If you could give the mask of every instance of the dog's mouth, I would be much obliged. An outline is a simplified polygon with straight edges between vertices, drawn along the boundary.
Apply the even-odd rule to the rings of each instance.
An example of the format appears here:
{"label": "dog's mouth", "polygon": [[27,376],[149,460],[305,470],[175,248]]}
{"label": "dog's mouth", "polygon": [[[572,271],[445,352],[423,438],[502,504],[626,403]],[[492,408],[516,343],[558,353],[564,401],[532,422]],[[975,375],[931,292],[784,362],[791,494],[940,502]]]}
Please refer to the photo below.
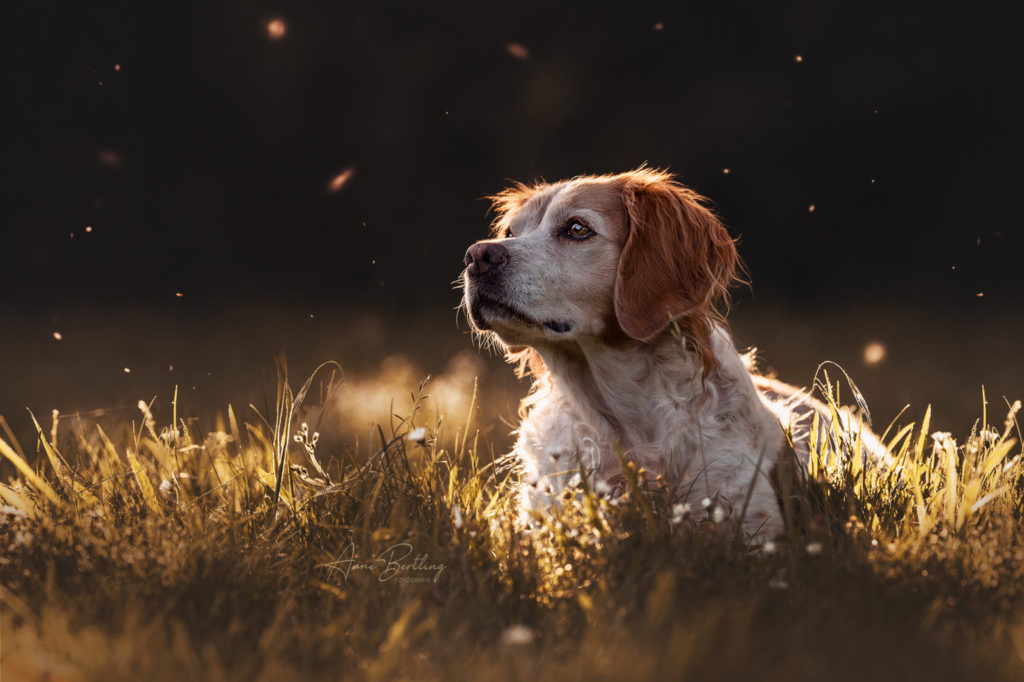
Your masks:
{"label": "dog's mouth", "polygon": [[501,299],[485,294],[478,294],[473,297],[470,309],[472,322],[480,330],[485,331],[492,330],[492,322],[496,321],[513,322],[532,327],[542,327],[557,333],[566,333],[572,330],[571,322],[560,320],[539,321]]}

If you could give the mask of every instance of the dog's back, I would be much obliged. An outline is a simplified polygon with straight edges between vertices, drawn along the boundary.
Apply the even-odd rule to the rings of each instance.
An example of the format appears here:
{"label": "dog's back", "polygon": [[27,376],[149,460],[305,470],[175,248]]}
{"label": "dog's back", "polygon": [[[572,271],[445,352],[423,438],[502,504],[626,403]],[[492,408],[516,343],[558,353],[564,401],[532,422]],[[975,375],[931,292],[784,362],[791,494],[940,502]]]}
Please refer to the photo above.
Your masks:
{"label": "dog's back", "polygon": [[[775,379],[752,372],[751,377],[765,406],[776,415],[791,440],[793,448],[800,463],[806,467],[811,453],[811,438],[816,414],[817,416],[816,441],[815,450],[819,452],[827,445],[834,419],[833,412],[828,405],[812,396],[808,391]],[[849,407],[839,407],[835,412],[843,432],[850,434],[853,440],[859,439],[862,458],[884,465],[891,463],[891,455],[866,421]]]}

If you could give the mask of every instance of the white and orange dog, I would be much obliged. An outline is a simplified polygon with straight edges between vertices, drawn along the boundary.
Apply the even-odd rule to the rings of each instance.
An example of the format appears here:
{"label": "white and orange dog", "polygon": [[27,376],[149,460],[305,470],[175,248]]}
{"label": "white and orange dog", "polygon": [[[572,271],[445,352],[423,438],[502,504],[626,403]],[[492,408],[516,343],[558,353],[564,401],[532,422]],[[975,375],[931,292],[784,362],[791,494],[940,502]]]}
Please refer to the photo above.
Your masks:
{"label": "white and orange dog", "polygon": [[[525,509],[538,508],[583,470],[593,484],[621,480],[621,456],[672,482],[699,500],[709,498],[738,516],[744,508],[743,527],[749,537],[762,539],[783,532],[784,522],[769,475],[788,448],[780,422],[806,427],[810,413],[823,407],[794,387],[756,375],[738,353],[717,307],[735,280],[738,258],[734,240],[698,194],[678,183],[666,172],[642,168],[617,175],[585,176],[562,182],[512,186],[492,198],[497,215],[490,238],[473,244],[466,253],[463,304],[473,327],[507,351],[507,359],[530,369],[535,383],[524,403],[515,452],[524,470],[522,500]],[[806,442],[795,450],[806,457]]]}

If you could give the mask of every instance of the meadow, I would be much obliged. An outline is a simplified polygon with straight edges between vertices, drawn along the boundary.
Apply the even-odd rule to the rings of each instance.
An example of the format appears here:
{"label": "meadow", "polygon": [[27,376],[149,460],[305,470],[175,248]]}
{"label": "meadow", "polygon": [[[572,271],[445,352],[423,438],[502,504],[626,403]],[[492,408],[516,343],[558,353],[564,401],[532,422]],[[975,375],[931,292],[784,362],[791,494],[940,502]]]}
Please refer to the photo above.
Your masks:
{"label": "meadow", "polygon": [[[895,456],[895,466],[877,470],[850,456],[858,435],[831,426],[806,471],[795,468],[780,490],[789,531],[768,544],[747,542],[723,509],[679,497],[654,473],[625,466],[627,486],[621,494],[585,487],[565,495],[561,506],[524,529],[512,498],[518,474],[507,458],[506,389],[475,381],[481,366],[458,355],[439,376],[424,382],[415,364],[392,358],[375,375],[343,374],[333,363],[297,380],[281,357],[264,400],[227,404],[209,416],[197,416],[184,389],[110,413],[36,413],[28,436],[0,420],[0,450],[11,478],[0,487],[1,656],[3,680],[665,679],[854,680],[1021,679],[1024,675],[1024,532],[1024,476],[1018,402],[977,392],[977,418],[962,433],[947,434],[926,406],[897,414],[891,425],[874,405],[875,425]],[[834,376],[819,383],[820,395],[839,409],[850,389]]]}

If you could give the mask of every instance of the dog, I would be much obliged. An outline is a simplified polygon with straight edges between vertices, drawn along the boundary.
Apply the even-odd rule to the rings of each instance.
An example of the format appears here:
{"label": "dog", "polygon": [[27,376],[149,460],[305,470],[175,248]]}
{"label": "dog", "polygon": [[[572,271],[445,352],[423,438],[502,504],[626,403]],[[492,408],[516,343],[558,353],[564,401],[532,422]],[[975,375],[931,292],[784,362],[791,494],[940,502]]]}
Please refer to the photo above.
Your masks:
{"label": "dog", "polygon": [[[669,172],[644,167],[620,174],[578,177],[564,182],[514,185],[490,198],[496,215],[489,238],[472,244],[465,255],[463,307],[475,333],[505,352],[506,358],[534,380],[523,401],[513,454],[522,468],[521,504],[526,512],[545,507],[564,489],[581,481],[581,471],[598,490],[623,483],[623,459],[672,481],[678,492],[728,509],[750,539],[768,539],[785,531],[780,502],[771,480],[773,470],[793,452],[806,465],[810,419],[815,411],[827,419],[830,410],[799,389],[755,373],[751,357],[738,354],[720,310],[740,266],[735,241],[699,194],[677,182]],[[793,429],[793,442],[788,444],[783,426]]]}

